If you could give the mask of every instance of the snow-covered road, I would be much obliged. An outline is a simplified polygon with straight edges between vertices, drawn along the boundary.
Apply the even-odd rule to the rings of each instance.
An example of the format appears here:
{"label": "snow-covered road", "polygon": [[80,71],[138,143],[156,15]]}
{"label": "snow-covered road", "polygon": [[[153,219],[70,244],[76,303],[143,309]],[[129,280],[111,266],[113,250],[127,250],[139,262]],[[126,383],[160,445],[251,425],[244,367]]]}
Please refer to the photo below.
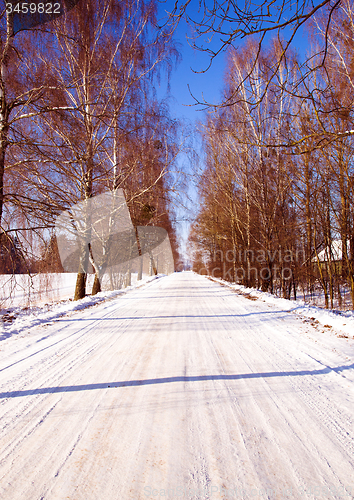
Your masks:
{"label": "snow-covered road", "polygon": [[56,322],[4,340],[0,346],[0,500],[139,500],[156,498],[221,499],[350,499],[354,497],[354,340],[335,337],[333,331],[281,309],[275,305],[248,299],[219,284],[192,273],[178,273],[151,282],[118,298],[61,318]]}

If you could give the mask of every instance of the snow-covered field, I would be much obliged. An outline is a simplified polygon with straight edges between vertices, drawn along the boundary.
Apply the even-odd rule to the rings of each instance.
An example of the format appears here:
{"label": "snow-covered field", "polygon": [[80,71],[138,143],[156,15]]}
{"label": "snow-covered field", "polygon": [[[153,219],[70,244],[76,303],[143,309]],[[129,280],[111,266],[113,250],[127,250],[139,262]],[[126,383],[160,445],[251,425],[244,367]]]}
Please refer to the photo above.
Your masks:
{"label": "snow-covered field", "polygon": [[[82,300],[73,302],[77,273],[49,273],[31,276],[25,275],[0,275],[0,326],[0,340],[37,325],[45,323],[72,311],[79,310],[115,297],[156,278],[143,273],[142,280],[138,281],[138,273],[131,273],[131,286],[123,286],[118,290],[111,291],[108,283],[103,287],[104,291],[94,296],[89,295],[94,279],[94,274],[88,274],[86,287],[88,295]],[[121,285],[125,284],[123,279]]]}
{"label": "snow-covered field", "polygon": [[[136,280],[137,276],[132,275],[132,285],[118,290],[100,292],[93,296],[89,295],[78,301],[73,301],[73,291],[75,286],[76,274],[70,275],[73,281],[67,280],[72,286],[58,288],[59,297],[65,297],[65,289],[71,289],[70,298],[63,298],[60,300],[44,303],[42,292],[42,300],[37,302],[31,302],[31,306],[25,306],[19,305],[6,310],[0,311],[0,341],[12,335],[27,331],[35,326],[47,324],[63,316],[92,306],[105,301],[114,299],[155,279],[157,276],[144,276],[141,281]],[[89,281],[92,287],[93,276],[89,276]],[[48,301],[48,295],[44,295]]]}
{"label": "snow-covered field", "polygon": [[[76,273],[47,273],[45,274],[39,274],[31,276],[25,274],[15,275],[0,275],[0,309],[19,307],[29,307],[46,302],[55,302],[73,296],[75,288],[76,277]],[[89,281],[92,281],[92,277],[89,274]]]}
{"label": "snow-covered field", "polygon": [[37,326],[6,337],[0,344],[0,498],[6,500],[82,500],[137,500],[157,498],[220,499],[354,499],[354,333],[325,326],[281,299],[254,296],[255,291],[233,289],[192,273],[177,273],[167,277],[161,277],[89,308],[53,318],[51,324]]}
{"label": "snow-covered field", "polygon": [[[77,273],[40,273],[35,275],[28,275],[24,274],[14,275],[0,275],[0,311],[10,309],[11,313],[15,308],[19,309],[36,307],[46,303],[50,304],[70,298],[74,296]],[[94,274],[88,274],[87,279],[87,292],[90,293],[94,279]],[[137,283],[137,273],[131,273],[131,282],[133,285]],[[105,291],[111,289],[107,280],[102,287]],[[147,277],[147,273],[143,273],[143,277]]]}

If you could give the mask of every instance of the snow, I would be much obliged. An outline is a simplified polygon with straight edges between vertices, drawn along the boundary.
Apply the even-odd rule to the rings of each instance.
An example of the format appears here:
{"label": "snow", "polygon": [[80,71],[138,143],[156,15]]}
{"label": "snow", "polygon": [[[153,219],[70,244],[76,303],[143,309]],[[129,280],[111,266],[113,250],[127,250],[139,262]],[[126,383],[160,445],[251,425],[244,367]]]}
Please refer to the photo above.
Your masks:
{"label": "snow", "polygon": [[[68,314],[97,304],[103,301],[111,300],[123,294],[155,279],[157,276],[145,276],[139,283],[136,279],[132,279],[132,285],[120,290],[107,291],[103,291],[93,296],[89,295],[78,301],[73,302],[72,298],[62,299],[62,301],[43,304],[43,298],[48,299],[49,292],[54,290],[58,295],[67,296],[70,289],[70,296],[72,297],[77,274],[61,274],[56,278],[62,286],[46,292],[33,292],[36,293],[41,293],[41,300],[30,302],[38,305],[11,307],[2,317],[3,325],[0,329],[0,341],[7,337],[27,330],[35,326],[48,323],[55,320],[60,317]],[[17,297],[22,295],[17,293],[15,302],[20,303],[20,299]],[[89,276],[92,285],[94,275]]]}
{"label": "snow", "polygon": [[[73,295],[77,273],[45,273],[33,275],[22,274],[12,275],[0,275],[0,308],[7,309],[14,307],[27,307],[45,302],[55,302]],[[92,282],[93,277],[89,276]]]}
{"label": "snow", "polygon": [[0,498],[6,500],[99,500],[137,500],[157,498],[220,499],[354,499],[354,344],[352,338],[341,338],[334,328],[327,328],[299,313],[290,302],[266,296],[255,292],[224,286],[189,271],[158,278],[118,296],[56,318],[52,324],[42,324],[8,337],[0,343]]}
{"label": "snow", "polygon": [[354,339],[354,311],[344,311],[330,310],[310,305],[301,300],[290,300],[277,297],[272,294],[255,289],[246,287],[238,284],[231,284],[224,280],[216,278],[212,278],[212,280],[220,283],[242,294],[282,308],[284,311],[293,312],[302,316],[304,316],[318,322],[327,327],[332,327],[339,331],[340,334],[345,334]]}
{"label": "snow", "polygon": [[[329,246],[325,248],[316,256],[312,258],[312,262],[317,262],[317,258],[321,262],[337,261],[341,261],[343,256],[343,244],[342,240],[334,240],[331,245],[331,249]],[[348,239],[347,244],[348,252],[350,252],[350,242]]]}
{"label": "snow", "polygon": [[[22,274],[12,275],[0,275],[0,313],[5,310],[12,312],[17,308],[16,313],[26,307],[30,309],[34,306],[40,306],[46,303],[55,303],[65,299],[72,298],[74,294],[76,281],[77,277],[77,273],[39,273],[31,275]],[[94,274],[87,274],[86,290],[91,290],[94,280]],[[122,286],[124,281],[125,272],[115,274],[115,282]],[[102,279],[101,284],[104,291],[111,291],[111,282],[107,279]],[[131,272],[131,282],[134,286],[137,282],[138,273]],[[148,274],[143,272],[141,277],[146,278]]]}

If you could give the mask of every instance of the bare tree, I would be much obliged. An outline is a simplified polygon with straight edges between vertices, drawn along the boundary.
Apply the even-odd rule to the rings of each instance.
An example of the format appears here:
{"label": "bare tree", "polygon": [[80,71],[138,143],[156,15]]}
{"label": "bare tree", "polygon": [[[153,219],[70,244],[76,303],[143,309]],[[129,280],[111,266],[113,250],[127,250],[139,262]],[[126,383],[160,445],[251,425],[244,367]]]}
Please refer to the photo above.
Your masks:
{"label": "bare tree", "polygon": [[[27,212],[32,215],[32,221],[42,220],[45,225],[53,224],[57,214],[81,200],[86,200],[106,189],[116,190],[121,184],[122,179],[129,179],[129,171],[141,166],[147,176],[147,161],[142,163],[138,160],[141,147],[135,151],[134,159],[127,168],[119,159],[120,154],[126,155],[125,148],[135,130],[146,129],[139,124],[144,114],[144,108],[139,107],[142,103],[142,96],[152,96],[152,80],[164,64],[169,71],[176,53],[171,41],[172,33],[166,32],[165,37],[159,39],[153,29],[156,11],[154,3],[107,0],[100,2],[93,1],[80,3],[77,8],[56,22],[50,50],[41,58],[46,69],[47,77],[56,82],[52,89],[33,105],[33,120],[36,124],[37,141],[17,150],[18,166],[15,173],[33,196],[25,202]],[[76,300],[85,295],[86,271],[79,270],[75,295]],[[166,132],[154,140],[165,141],[163,152],[170,150]],[[167,165],[165,161],[163,169],[152,182],[156,183],[166,173]],[[83,262],[90,258],[88,246],[82,253]],[[94,291],[99,291],[99,283],[95,279]],[[25,152],[27,159],[26,163],[21,162]],[[56,64],[51,64],[55,56]]]}
{"label": "bare tree", "polygon": [[[209,2],[205,0],[200,1],[197,10],[191,0],[174,2],[173,8],[167,11],[167,20],[162,20],[161,24],[167,23],[177,24],[183,18],[191,28],[190,44],[195,48],[208,54],[210,58],[208,66],[202,70],[207,71],[215,58],[224,50],[237,47],[247,38],[251,37],[257,41],[257,50],[252,59],[249,73],[245,74],[245,79],[250,78],[262,49],[269,40],[270,36],[276,37],[280,43],[281,47],[269,73],[269,82],[276,78],[277,72],[298,34],[303,35],[303,29],[315,16],[322,15],[326,23],[326,32],[329,29],[333,15],[340,4],[340,0],[333,2],[326,0],[315,2],[305,0],[295,3],[289,0],[279,3],[269,0],[258,2],[237,2],[230,0],[224,0]],[[235,102],[237,92],[223,101],[222,106],[229,105]],[[320,64],[326,59],[327,49],[327,38],[322,48],[322,58]],[[213,104],[201,101],[196,98],[196,103],[213,106]],[[307,70],[312,71],[308,66]]]}

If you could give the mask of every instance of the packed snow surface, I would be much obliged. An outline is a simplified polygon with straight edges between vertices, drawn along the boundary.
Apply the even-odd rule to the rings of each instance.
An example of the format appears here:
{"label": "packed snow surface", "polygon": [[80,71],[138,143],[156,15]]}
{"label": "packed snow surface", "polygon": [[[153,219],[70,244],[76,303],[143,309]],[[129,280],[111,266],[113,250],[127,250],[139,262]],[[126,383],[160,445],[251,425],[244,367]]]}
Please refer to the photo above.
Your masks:
{"label": "packed snow surface", "polygon": [[198,275],[185,272],[155,279],[141,287],[88,308],[57,317],[51,324],[36,326],[5,338],[0,344],[0,500],[137,500],[159,498],[218,499],[354,499],[354,341],[351,337],[282,306],[282,302],[264,302]]}
{"label": "packed snow surface", "polygon": [[221,279],[215,278],[209,278],[214,281],[218,282],[233,289],[237,292],[252,299],[258,299],[268,303],[273,304],[287,311],[296,313],[309,318],[329,327],[333,327],[354,338],[354,311],[342,311],[331,309],[326,309],[323,307],[319,307],[306,303],[302,300],[290,300],[281,298],[269,293],[253,288],[249,288],[242,285],[231,283]]}

